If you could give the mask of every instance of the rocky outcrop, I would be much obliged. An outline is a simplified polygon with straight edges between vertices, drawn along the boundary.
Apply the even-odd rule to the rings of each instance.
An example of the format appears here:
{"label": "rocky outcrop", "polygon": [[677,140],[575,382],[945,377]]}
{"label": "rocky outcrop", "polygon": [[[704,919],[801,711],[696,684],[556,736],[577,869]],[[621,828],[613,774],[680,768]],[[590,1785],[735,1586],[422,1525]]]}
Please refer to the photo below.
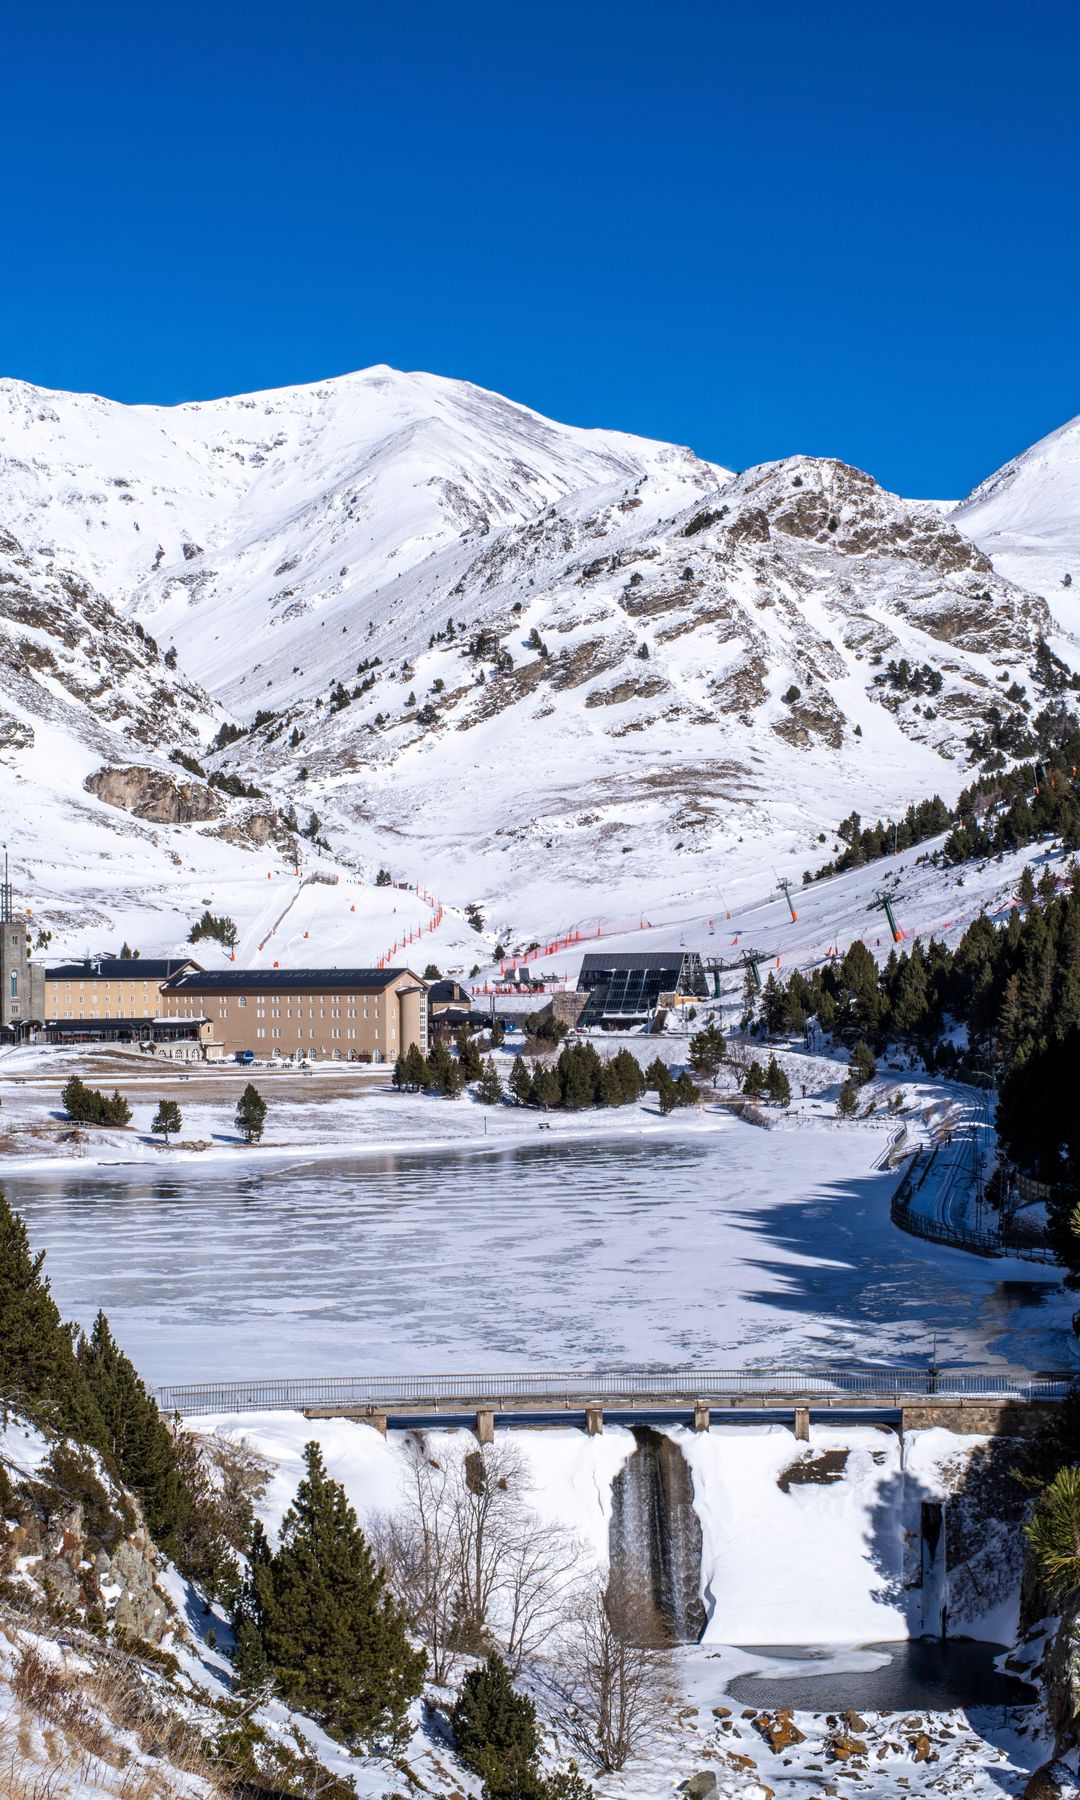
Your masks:
{"label": "rocky outcrop", "polygon": [[29,1607],[37,1600],[48,1617],[151,1644],[159,1643],[172,1622],[169,1604],[155,1582],[159,1557],[135,1497],[118,1485],[97,1453],[70,1440],[57,1440],[36,1475],[6,1488],[6,1518],[0,1523],[0,1565],[20,1571],[17,1579]]}
{"label": "rocky outcrop", "polygon": [[150,822],[164,824],[200,822],[220,818],[225,810],[222,802],[211,789],[196,781],[182,781],[161,770],[145,766],[133,765],[126,767],[105,767],[88,776],[84,783],[85,789],[104,802]]}
{"label": "rocky outcrop", "polygon": [[0,711],[0,752],[7,750],[16,751],[32,748],[34,741],[34,732],[32,726],[14,717],[8,713]]}
{"label": "rocky outcrop", "polygon": [[260,848],[271,842],[283,851],[295,849],[295,839],[282,823],[278,814],[271,811],[261,810],[233,819],[217,827],[208,835],[244,848]]}

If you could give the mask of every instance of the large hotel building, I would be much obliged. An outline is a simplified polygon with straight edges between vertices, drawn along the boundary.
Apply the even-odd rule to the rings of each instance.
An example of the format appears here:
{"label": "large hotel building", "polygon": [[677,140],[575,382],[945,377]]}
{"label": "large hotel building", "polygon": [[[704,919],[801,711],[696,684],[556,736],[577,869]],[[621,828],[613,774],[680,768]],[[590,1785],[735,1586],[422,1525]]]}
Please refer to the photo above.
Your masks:
{"label": "large hotel building", "polygon": [[427,989],[422,979],[408,969],[275,969],[270,970],[184,971],[162,983],[159,1013],[164,1020],[204,1025],[202,1035],[208,1053],[228,1056],[249,1050],[258,1058],[304,1056],[366,1062],[392,1061],[415,1043],[424,1054],[428,1048]]}

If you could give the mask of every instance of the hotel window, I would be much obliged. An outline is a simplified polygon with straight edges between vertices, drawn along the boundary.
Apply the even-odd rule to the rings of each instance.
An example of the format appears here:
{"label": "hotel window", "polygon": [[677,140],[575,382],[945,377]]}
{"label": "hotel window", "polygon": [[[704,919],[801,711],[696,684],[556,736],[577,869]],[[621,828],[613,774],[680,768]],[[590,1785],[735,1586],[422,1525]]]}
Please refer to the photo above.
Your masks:
{"label": "hotel window", "polygon": [[266,1035],[265,1027],[257,1027],[255,1034],[257,1038],[264,1038]]}
{"label": "hotel window", "polygon": [[247,1003],[247,997],[242,995],[237,997],[237,1005],[240,1007],[246,1007]]}
{"label": "hotel window", "polygon": [[354,1039],[356,1035],[355,1027],[346,1027],[346,1036],[350,1039]]}
{"label": "hotel window", "polygon": [[339,1028],[332,1027],[330,1033],[331,1039],[340,1039],[341,1033]]}

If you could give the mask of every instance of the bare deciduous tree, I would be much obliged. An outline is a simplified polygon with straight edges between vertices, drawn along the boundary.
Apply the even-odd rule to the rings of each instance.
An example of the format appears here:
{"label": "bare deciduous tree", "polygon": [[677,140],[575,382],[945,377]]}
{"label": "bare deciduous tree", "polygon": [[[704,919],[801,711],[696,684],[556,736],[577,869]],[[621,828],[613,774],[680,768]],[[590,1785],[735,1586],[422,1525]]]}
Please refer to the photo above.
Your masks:
{"label": "bare deciduous tree", "polygon": [[428,1651],[432,1680],[445,1685],[459,1653],[480,1654],[498,1645],[515,1671],[546,1642],[571,1611],[587,1554],[577,1537],[559,1524],[541,1519],[526,1502],[527,1468],[516,1448],[506,1441],[461,1453],[452,1445],[438,1458],[420,1433],[408,1439],[403,1505],[394,1515],[370,1522],[367,1529],[393,1586]]}
{"label": "bare deciduous tree", "polygon": [[565,1648],[566,1693],[572,1704],[571,1724],[580,1742],[603,1771],[618,1771],[655,1736],[672,1704],[668,1654],[648,1641],[648,1624],[638,1618],[633,1595],[621,1586],[597,1584],[591,1588],[577,1616],[576,1627]]}

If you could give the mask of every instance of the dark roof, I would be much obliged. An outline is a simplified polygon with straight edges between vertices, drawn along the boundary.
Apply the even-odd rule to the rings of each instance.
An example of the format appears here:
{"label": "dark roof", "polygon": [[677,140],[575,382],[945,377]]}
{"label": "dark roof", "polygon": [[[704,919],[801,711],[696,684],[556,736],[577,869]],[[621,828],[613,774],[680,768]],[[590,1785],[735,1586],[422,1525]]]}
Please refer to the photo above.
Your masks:
{"label": "dark roof", "polygon": [[95,974],[105,979],[146,979],[160,982],[184,969],[200,967],[189,957],[178,957],[163,959],[139,958],[94,958],[80,962],[45,968],[46,980],[79,980]]}
{"label": "dark roof", "polygon": [[675,949],[668,951],[629,953],[590,953],[584,956],[581,967],[582,973],[661,970],[666,969],[679,969],[687,954],[696,954],[683,949]]}
{"label": "dark roof", "polygon": [[428,985],[429,1000],[438,1003],[449,1002],[457,1000],[470,1001],[470,997],[467,990],[456,980],[448,978],[433,982]]}
{"label": "dark roof", "polygon": [[279,991],[325,991],[359,989],[384,989],[403,976],[413,975],[406,967],[393,968],[329,969],[288,968],[205,971],[178,975],[168,982],[168,992],[200,993]]}

